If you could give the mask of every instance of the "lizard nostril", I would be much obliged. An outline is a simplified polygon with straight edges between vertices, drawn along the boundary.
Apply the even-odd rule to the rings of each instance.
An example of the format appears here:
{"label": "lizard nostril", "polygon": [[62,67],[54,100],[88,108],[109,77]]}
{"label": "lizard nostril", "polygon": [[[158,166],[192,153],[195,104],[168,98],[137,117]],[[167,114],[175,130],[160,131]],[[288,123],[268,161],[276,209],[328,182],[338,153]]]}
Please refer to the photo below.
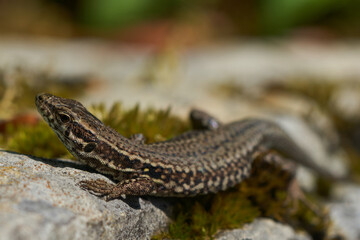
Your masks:
{"label": "lizard nostril", "polygon": [[39,94],[36,96],[36,100],[41,101],[45,100],[44,99],[43,94]]}
{"label": "lizard nostril", "polygon": [[36,101],[40,101],[41,102],[46,101],[52,97],[53,97],[53,95],[46,93],[40,93],[35,97],[36,99]]}

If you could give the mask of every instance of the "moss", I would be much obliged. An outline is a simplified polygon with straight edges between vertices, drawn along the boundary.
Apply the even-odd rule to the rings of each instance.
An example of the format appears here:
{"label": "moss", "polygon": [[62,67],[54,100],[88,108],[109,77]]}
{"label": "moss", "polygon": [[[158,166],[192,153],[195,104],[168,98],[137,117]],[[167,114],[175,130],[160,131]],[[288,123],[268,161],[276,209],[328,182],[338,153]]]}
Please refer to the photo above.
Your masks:
{"label": "moss", "polygon": [[315,198],[310,199],[309,197],[299,195],[300,189],[291,188],[291,184],[294,184],[293,176],[285,169],[283,169],[281,165],[278,166],[261,161],[261,159],[257,159],[252,170],[252,177],[239,186],[239,191],[243,192],[245,196],[251,200],[260,210],[263,216],[272,218],[278,221],[292,225],[295,228],[305,230],[315,238],[313,239],[323,239],[320,235],[325,236],[329,225],[329,219],[323,207],[317,202]]}
{"label": "moss", "polygon": [[317,201],[315,197],[307,194],[307,198],[306,202],[299,202],[297,207],[297,211],[293,213],[292,217],[289,222],[292,226],[297,226],[298,229],[300,225],[301,227],[300,229],[307,231],[311,235],[313,239],[327,239],[328,230],[331,226],[331,222],[328,213],[327,209],[318,204],[319,205],[314,205]]}
{"label": "moss", "polygon": [[124,136],[129,138],[132,134],[141,133],[145,136],[147,143],[166,140],[190,129],[188,122],[181,120],[181,119],[170,114],[171,110],[170,108],[163,110],[156,110],[153,108],[149,108],[141,111],[139,105],[136,105],[132,108],[127,110],[123,109],[122,104],[118,102],[108,109],[102,104],[93,105],[88,109],[106,125],[110,126]]}
{"label": "moss", "polygon": [[192,198],[178,199],[179,203],[177,207],[174,220],[169,227],[169,231],[153,237],[153,239],[161,239],[165,238],[174,239],[211,239],[220,229],[229,229],[238,228],[254,220],[260,213],[256,207],[252,205],[250,201],[244,197],[239,195],[239,192],[233,192],[229,191],[218,194]]}
{"label": "moss", "polygon": [[50,130],[46,123],[42,122],[34,126],[25,125],[14,127],[14,125],[8,125],[6,129],[5,134],[0,135],[0,146],[5,149],[21,153],[30,155],[43,157],[48,158],[73,158],[71,154],[67,150],[57,137],[54,132],[50,131]]}

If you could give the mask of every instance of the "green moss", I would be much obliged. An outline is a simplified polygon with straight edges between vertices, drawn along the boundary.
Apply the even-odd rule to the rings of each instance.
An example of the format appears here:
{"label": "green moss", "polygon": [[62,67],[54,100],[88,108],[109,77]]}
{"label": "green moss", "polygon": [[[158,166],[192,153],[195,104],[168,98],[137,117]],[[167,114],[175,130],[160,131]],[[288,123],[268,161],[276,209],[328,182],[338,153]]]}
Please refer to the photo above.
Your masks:
{"label": "green moss", "polygon": [[290,224],[307,232],[311,235],[313,239],[327,239],[328,229],[330,228],[331,224],[330,218],[327,209],[318,204],[316,205],[314,204],[318,202],[315,197],[307,194],[306,202],[302,201],[297,204],[297,211],[292,214],[292,218],[289,221]]}
{"label": "green moss", "polygon": [[54,132],[50,130],[50,129],[45,122],[41,122],[35,126],[24,125],[15,127],[12,125],[8,125],[5,134],[1,135],[0,139],[0,143],[1,147],[8,150],[30,155],[43,157],[48,158],[73,158],[71,154],[67,150],[57,137]]}
{"label": "green moss", "polygon": [[253,221],[256,217],[260,216],[259,210],[247,199],[238,192],[233,192],[229,191],[223,193],[192,198],[180,199],[176,211],[176,217],[169,227],[169,231],[153,237],[153,239],[161,239],[165,238],[174,239],[211,239],[220,229],[229,229],[238,228],[249,222]]}
{"label": "green moss", "polygon": [[311,199],[299,193],[300,189],[294,189],[291,185],[295,183],[292,175],[280,165],[275,165],[262,161],[260,156],[254,163],[251,177],[238,186],[239,191],[243,193],[246,198],[250,199],[253,204],[259,208],[262,216],[269,217],[278,221],[289,224],[295,228],[305,230],[316,239],[323,239],[329,226],[329,218],[320,203],[314,198]]}
{"label": "green moss", "polygon": [[129,138],[132,134],[141,133],[145,136],[147,143],[166,140],[190,129],[189,123],[177,117],[170,114],[171,110],[168,108],[164,110],[156,110],[153,108],[149,108],[141,111],[139,105],[137,105],[128,110],[124,110],[120,102],[114,104],[110,109],[106,109],[104,104],[93,105],[88,109],[106,125],[110,126],[124,136]]}

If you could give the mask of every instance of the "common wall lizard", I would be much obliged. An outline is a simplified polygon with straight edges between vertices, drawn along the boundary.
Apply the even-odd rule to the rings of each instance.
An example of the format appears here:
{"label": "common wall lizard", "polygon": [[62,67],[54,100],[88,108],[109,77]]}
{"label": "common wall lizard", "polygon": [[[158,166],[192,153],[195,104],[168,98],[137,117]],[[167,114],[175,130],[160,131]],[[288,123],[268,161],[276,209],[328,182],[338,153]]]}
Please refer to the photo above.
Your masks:
{"label": "common wall lizard", "polygon": [[214,193],[234,186],[250,175],[252,164],[256,156],[272,149],[277,151],[296,162],[327,176],[332,176],[313,162],[311,158],[276,124],[268,120],[256,119],[247,119],[227,124],[221,124],[210,116],[200,111],[191,112],[191,118],[197,126],[206,129],[190,131],[167,141],[145,144],[142,135],[135,135],[128,139],[104,124],[94,116],[79,102],[47,94],[38,94],[36,98],[36,105],[40,113],[69,151],[77,158],[99,172],[110,175],[119,182],[115,184],[108,183],[103,180],[86,180],[80,182],[80,186],[108,200],[124,195],[186,196],[192,196],[200,194]]}

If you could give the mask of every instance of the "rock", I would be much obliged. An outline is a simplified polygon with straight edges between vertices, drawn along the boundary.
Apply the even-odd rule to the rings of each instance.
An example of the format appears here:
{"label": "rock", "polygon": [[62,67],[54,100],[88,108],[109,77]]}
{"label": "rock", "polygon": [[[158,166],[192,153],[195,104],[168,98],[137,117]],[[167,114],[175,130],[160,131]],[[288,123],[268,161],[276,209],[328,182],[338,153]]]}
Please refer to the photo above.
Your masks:
{"label": "rock", "polygon": [[99,178],[107,180],[107,178],[80,164],[71,161],[43,159],[4,151],[0,151],[0,239],[25,239],[30,240],[37,239],[148,239],[159,231],[166,228],[171,210],[171,205],[167,199],[153,198],[136,198],[118,199],[107,202],[79,188],[76,183],[81,180]]}
{"label": "rock", "polygon": [[[104,176],[79,163],[65,160],[59,160],[43,159],[4,151],[0,151],[0,240],[17,239],[148,239],[159,231],[166,229],[171,214],[172,204],[169,199],[145,197],[141,198],[131,197],[124,199],[118,199],[107,202],[79,188],[78,182],[85,179],[108,179]],[[360,234],[360,208],[358,202],[360,198],[360,187],[346,185],[338,188],[338,197],[342,201],[329,204],[330,214],[336,229],[335,234],[341,233],[349,239],[357,239]],[[295,233],[292,228],[269,219],[258,219],[251,223],[246,225],[241,229],[225,231],[217,235],[217,239],[269,239],[310,239],[307,235]]]}
{"label": "rock", "polygon": [[218,240],[233,240],[256,239],[260,239],[277,240],[281,239],[302,240],[310,240],[310,237],[304,233],[297,233],[290,227],[286,225],[280,224],[282,223],[277,223],[270,219],[260,218],[249,224],[244,225],[243,229],[237,229],[224,231],[217,235],[215,239]]}
{"label": "rock", "polygon": [[360,187],[353,185],[338,185],[335,190],[335,196],[337,197],[337,201],[333,201],[333,202],[329,204],[329,213],[334,224],[335,231],[342,233],[345,237],[345,239],[352,240],[356,240],[360,239],[360,207],[359,203],[360,195]]}

